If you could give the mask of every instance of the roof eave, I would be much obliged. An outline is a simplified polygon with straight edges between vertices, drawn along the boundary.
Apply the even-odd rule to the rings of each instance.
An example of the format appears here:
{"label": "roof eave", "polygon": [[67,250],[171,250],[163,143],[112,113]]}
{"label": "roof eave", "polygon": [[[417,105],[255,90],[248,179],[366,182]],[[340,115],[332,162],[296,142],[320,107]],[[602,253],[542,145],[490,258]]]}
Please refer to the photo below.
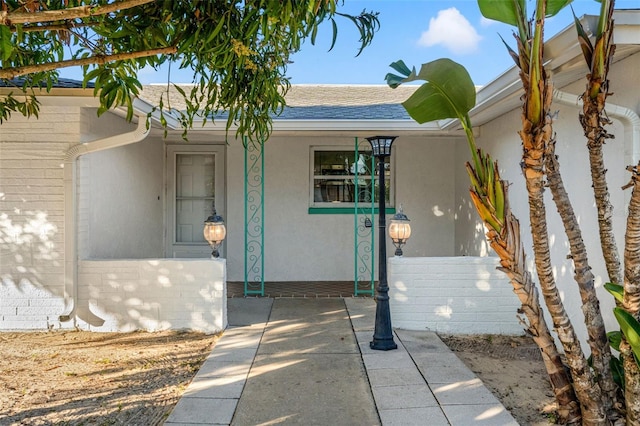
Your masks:
{"label": "roof eave", "polygon": [[[507,112],[516,108],[521,105],[520,98],[522,85],[519,75],[519,69],[514,65],[478,91],[476,105],[470,112],[470,116],[475,127],[490,121]],[[582,54],[577,38],[574,25],[572,23],[545,43],[545,67],[553,76],[561,73],[583,61]],[[615,24],[614,40],[615,44],[640,45],[640,26],[638,17],[640,10],[615,10],[614,14]],[[598,17],[591,15],[584,15],[580,20],[588,34],[592,34],[592,30],[597,25]],[[457,119],[445,125],[444,129],[451,129],[456,125]],[[578,72],[577,78],[587,72],[586,67]]]}
{"label": "roof eave", "polygon": [[[410,119],[360,119],[356,120],[342,119],[282,119],[274,118],[272,129],[273,133],[306,132],[346,132],[375,131],[394,131],[416,133],[446,133],[450,131],[443,128],[454,120],[441,120],[424,124],[420,124]],[[199,132],[204,131],[226,133],[226,119],[209,120],[203,125],[195,125],[188,131]],[[165,112],[165,118],[168,128],[172,130],[181,130],[180,121],[170,112]],[[154,111],[151,115],[153,121],[159,123],[159,111]],[[146,105],[145,113],[151,112],[151,105],[141,100],[140,105]],[[237,126],[231,126],[229,133],[233,134],[237,130]]]}

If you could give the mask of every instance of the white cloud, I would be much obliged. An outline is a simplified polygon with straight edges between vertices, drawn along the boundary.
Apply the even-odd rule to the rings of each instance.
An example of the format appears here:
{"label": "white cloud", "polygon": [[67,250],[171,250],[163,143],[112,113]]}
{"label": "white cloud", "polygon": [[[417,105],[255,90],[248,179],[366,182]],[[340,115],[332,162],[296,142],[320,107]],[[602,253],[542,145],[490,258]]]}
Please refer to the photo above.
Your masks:
{"label": "white cloud", "polygon": [[423,32],[418,42],[419,45],[429,47],[437,45],[441,45],[448,49],[454,53],[459,54],[472,53],[477,47],[481,37],[469,22],[455,7],[451,8],[439,11],[437,17],[430,19],[428,30]]}

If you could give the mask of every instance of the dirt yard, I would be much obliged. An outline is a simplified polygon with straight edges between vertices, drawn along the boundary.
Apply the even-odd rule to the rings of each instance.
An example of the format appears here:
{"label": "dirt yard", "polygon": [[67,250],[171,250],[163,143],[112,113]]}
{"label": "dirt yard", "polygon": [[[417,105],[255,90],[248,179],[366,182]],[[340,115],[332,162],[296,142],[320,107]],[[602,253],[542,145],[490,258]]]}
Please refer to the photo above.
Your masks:
{"label": "dirt yard", "polygon": [[472,336],[462,336],[440,335],[441,339],[451,348],[466,365],[480,377],[485,384],[506,407],[521,425],[534,426],[542,426],[555,423],[555,401],[538,348],[530,338],[492,335]]}
{"label": "dirt yard", "polygon": [[[0,333],[0,425],[157,425],[162,424],[217,340],[218,336],[181,332],[137,333],[94,333],[75,331],[56,331],[39,333]],[[476,372],[522,425],[542,426],[553,422],[553,406],[553,399],[537,349],[530,339],[489,335],[485,336],[440,336],[471,369]]]}
{"label": "dirt yard", "polygon": [[129,333],[95,333],[76,331],[56,331],[39,333],[0,333],[0,425],[151,425],[162,424],[217,340],[218,336],[187,332]]}

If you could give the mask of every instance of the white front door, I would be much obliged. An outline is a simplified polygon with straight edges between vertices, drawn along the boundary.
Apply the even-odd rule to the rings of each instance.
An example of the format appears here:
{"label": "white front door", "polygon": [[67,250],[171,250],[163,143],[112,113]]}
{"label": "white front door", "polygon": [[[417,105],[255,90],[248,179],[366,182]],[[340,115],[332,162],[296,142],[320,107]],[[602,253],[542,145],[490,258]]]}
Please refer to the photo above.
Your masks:
{"label": "white front door", "polygon": [[180,258],[209,257],[211,251],[203,236],[203,228],[205,219],[211,215],[214,207],[219,215],[224,216],[224,147],[213,145],[169,145],[167,149],[167,198],[168,202],[167,229],[167,251],[168,257]]}

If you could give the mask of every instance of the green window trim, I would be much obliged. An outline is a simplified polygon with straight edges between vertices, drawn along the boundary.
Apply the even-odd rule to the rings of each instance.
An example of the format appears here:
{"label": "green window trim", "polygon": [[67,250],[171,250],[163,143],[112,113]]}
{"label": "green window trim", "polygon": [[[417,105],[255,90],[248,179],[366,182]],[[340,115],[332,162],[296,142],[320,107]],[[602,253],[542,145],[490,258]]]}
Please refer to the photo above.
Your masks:
{"label": "green window trim", "polygon": [[[334,215],[339,214],[344,214],[353,215],[355,212],[353,207],[309,207],[308,214],[312,215],[319,214],[330,214]],[[385,211],[387,215],[394,214],[396,213],[396,207],[386,207]],[[378,215],[379,209],[377,206],[374,210],[374,214]]]}

